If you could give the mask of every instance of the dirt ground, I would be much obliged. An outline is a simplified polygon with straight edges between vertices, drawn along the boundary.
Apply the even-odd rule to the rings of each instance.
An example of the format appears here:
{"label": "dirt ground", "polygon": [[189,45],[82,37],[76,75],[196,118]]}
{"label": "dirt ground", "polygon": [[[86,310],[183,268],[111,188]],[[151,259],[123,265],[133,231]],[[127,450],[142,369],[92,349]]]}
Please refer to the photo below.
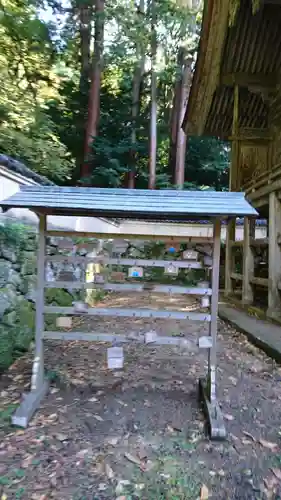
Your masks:
{"label": "dirt ground", "polygon": [[[29,388],[31,369],[31,353],[18,360],[1,379],[0,442],[0,499],[58,500],[186,500],[190,499],[243,500],[281,499],[281,438],[280,434],[281,400],[281,370],[274,362],[248,343],[245,338],[223,322],[219,322],[218,393],[227,428],[228,436],[225,442],[210,442],[206,436],[203,415],[198,404],[197,393],[198,378],[206,373],[206,352],[192,354],[173,347],[125,346],[125,369],[112,372],[106,368],[106,345],[99,343],[47,342],[45,361],[47,374],[51,380],[50,391],[26,431],[10,427],[10,416],[19,402],[21,393]],[[202,334],[203,326],[182,321],[91,318],[78,328],[91,331],[119,332],[156,330],[160,335]],[[140,307],[156,307],[192,310],[196,304],[178,299],[165,300],[155,296],[128,297],[114,296],[105,300],[113,306]]]}

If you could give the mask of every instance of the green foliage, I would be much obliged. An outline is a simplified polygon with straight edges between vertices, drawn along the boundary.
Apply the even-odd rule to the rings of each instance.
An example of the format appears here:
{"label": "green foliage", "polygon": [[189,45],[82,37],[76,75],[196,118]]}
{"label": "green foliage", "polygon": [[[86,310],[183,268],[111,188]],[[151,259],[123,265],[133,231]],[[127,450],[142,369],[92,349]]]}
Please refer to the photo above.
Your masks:
{"label": "green foliage", "polygon": [[54,65],[56,53],[51,37],[52,26],[40,20],[37,13],[35,2],[10,0],[0,0],[0,83],[1,87],[0,100],[0,151],[24,162],[32,169],[37,172],[45,175],[57,182],[61,182],[69,176],[73,168],[73,161],[65,145],[61,143],[55,131],[55,125],[46,114],[46,107],[47,99],[56,94],[57,79],[54,70]]}
{"label": "green foliage", "polygon": [[[80,23],[79,19],[80,0],[72,0],[69,7],[62,2],[37,0],[0,0],[0,151],[22,161],[33,170],[60,184],[73,184],[90,180],[80,178],[80,170],[83,159],[84,140],[88,101],[89,81],[81,69]],[[91,154],[88,159],[92,172],[90,181],[93,185],[105,187],[117,187],[126,185],[127,174],[131,168],[136,169],[136,188],[146,188],[148,181],[150,110],[150,71],[146,63],[141,89],[140,109],[136,122],[132,123],[132,88],[134,71],[141,57],[145,56],[147,61],[150,54],[150,42],[151,10],[146,8],[144,13],[140,14],[131,0],[106,0],[105,5],[105,28],[106,33],[101,95],[99,134],[93,141]],[[201,13],[190,10],[185,2],[177,0],[156,0],[156,26],[158,50],[157,62],[158,84],[157,155],[157,174],[156,185],[158,189],[171,187],[171,173],[168,169],[169,155],[170,117],[175,79],[178,73],[177,56],[179,48],[184,46],[192,58],[195,54],[199,38]],[[191,138],[188,145],[186,159],[186,188],[210,187],[214,189],[223,189],[227,187],[228,149],[221,141],[205,138]],[[60,24],[55,20],[51,23],[43,20],[42,11],[47,5],[60,17]],[[132,149],[132,126],[136,129],[136,142]]]}

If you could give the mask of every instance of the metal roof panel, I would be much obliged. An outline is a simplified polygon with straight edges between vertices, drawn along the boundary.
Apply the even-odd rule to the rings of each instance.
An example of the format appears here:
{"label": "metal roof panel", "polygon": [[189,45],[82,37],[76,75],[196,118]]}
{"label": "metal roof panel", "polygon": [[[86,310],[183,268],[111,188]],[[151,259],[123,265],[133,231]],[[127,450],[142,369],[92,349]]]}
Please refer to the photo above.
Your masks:
{"label": "metal roof panel", "polygon": [[9,198],[0,202],[1,209],[6,210],[13,207],[28,208],[36,212],[42,212],[55,215],[97,216],[133,219],[141,217],[152,220],[178,219],[185,220],[187,216],[190,218],[222,216],[258,216],[256,210],[247,202],[243,193],[237,192],[197,191],[173,190],[143,190],[100,188],[76,187],[41,186],[24,186],[15,194]]}

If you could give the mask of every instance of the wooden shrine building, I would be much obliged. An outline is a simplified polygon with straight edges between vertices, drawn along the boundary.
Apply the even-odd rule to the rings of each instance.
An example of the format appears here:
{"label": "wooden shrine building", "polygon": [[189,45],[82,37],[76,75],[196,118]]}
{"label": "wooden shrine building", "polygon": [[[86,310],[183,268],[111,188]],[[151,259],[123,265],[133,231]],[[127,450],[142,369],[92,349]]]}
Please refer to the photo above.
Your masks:
{"label": "wooden shrine building", "polygon": [[[183,127],[188,135],[203,135],[216,136],[231,142],[230,191],[244,191],[248,199],[259,212],[260,216],[268,219],[268,238],[257,240],[254,236],[254,221],[245,220],[244,240],[242,244],[243,254],[240,273],[235,266],[235,252],[241,243],[235,240],[235,229],[233,221],[229,222],[226,253],[225,291],[228,296],[234,296],[235,290],[240,288],[242,303],[247,304],[255,303],[257,290],[263,289],[263,294],[267,293],[266,308],[268,317],[281,319],[281,246],[281,81],[281,0],[205,0],[201,36],[196,67]],[[262,253],[267,264],[266,269],[262,276],[258,256]]]}

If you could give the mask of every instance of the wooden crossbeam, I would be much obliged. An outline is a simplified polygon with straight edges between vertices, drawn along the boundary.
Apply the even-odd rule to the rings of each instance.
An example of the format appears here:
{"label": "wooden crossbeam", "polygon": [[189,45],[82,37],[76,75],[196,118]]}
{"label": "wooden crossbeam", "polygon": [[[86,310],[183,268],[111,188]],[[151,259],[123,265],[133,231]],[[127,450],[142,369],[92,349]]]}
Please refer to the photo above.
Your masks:
{"label": "wooden crossbeam", "polygon": [[113,258],[109,258],[101,256],[94,257],[74,256],[67,256],[59,255],[57,256],[46,256],[46,260],[49,262],[54,262],[81,263],[101,263],[107,265],[137,266],[148,267],[166,267],[171,265],[179,269],[201,269],[202,267],[201,262],[193,261],[176,260],[172,261],[164,260],[140,259]]}
{"label": "wooden crossbeam", "polygon": [[108,316],[140,318],[150,318],[187,320],[194,321],[203,321],[210,322],[210,314],[192,312],[174,311],[144,309],[105,308],[89,308],[86,313],[79,313],[74,307],[44,306],[44,313],[55,314],[79,315],[84,314],[92,316]]}
{"label": "wooden crossbeam", "polygon": [[58,237],[88,238],[96,238],[105,240],[114,239],[138,240],[153,241],[160,241],[172,243],[178,243],[176,242],[185,243],[213,243],[213,237],[201,236],[184,236],[186,235],[178,236],[170,236],[158,234],[143,234],[109,233],[85,232],[73,231],[47,230],[46,233],[47,236]]}
{"label": "wooden crossbeam", "polygon": [[133,341],[137,343],[144,343],[149,346],[156,345],[172,345],[197,350],[198,348],[210,348],[212,345],[212,338],[209,336],[202,336],[198,338],[191,336],[182,337],[162,336],[156,335],[154,342],[145,342],[145,335],[143,334],[136,335],[136,334],[126,335],[116,334],[96,333],[75,331],[71,332],[49,331],[45,331],[43,335],[44,339],[72,341],[95,341],[115,343],[128,343]]}
{"label": "wooden crossbeam", "polygon": [[270,75],[262,73],[255,73],[239,72],[234,73],[229,73],[221,75],[221,85],[230,86],[238,85],[244,87],[252,86],[267,90],[267,89],[274,90],[278,83],[278,75],[274,74]]}
{"label": "wooden crossbeam", "polygon": [[256,277],[252,277],[250,280],[250,282],[251,284],[267,288],[268,286],[268,279],[266,278]]}
{"label": "wooden crossbeam", "polygon": [[231,279],[239,281],[242,281],[243,279],[243,275],[239,273],[231,273]]}
{"label": "wooden crossbeam", "polygon": [[212,296],[212,288],[188,287],[173,285],[158,285],[151,283],[109,283],[101,284],[90,282],[76,282],[58,281],[56,282],[45,282],[45,288],[56,288],[77,289],[102,289],[106,291],[125,292],[132,291],[137,292],[150,291],[156,293],[178,294],[199,295],[203,295]]}

